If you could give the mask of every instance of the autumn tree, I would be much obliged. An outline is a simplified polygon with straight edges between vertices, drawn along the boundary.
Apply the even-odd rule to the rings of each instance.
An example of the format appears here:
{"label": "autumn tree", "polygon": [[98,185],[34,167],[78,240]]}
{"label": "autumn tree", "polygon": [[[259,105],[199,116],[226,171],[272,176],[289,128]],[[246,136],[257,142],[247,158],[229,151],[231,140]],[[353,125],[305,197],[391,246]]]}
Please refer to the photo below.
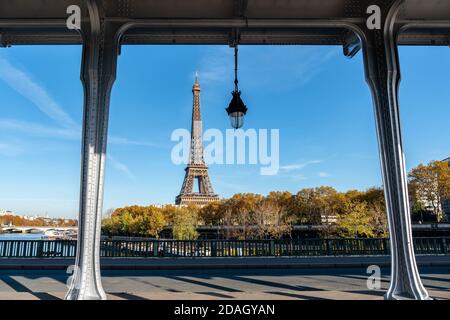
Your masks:
{"label": "autumn tree", "polygon": [[442,200],[450,197],[450,168],[447,162],[437,161],[432,161],[426,165],[421,164],[411,170],[408,175],[413,203],[420,202],[426,207],[430,208],[438,223],[443,218],[441,204]]}
{"label": "autumn tree", "polygon": [[134,236],[151,237],[157,237],[164,227],[166,223],[164,216],[160,208],[152,206],[145,207],[141,206],[131,206],[117,209],[112,213],[110,218],[103,219],[103,224],[102,228],[104,233],[110,235]]}
{"label": "autumn tree", "polygon": [[172,225],[175,218],[178,212],[181,208],[177,206],[173,205],[166,205],[161,208],[160,209],[163,215],[167,225]]}
{"label": "autumn tree", "polygon": [[[260,200],[255,211],[255,226],[254,231],[256,236],[260,238],[270,237],[271,238],[280,238],[291,233],[292,225],[291,227],[292,218],[289,214],[290,200],[288,200],[287,194],[277,193],[273,192],[266,197]],[[285,202],[286,199],[289,202]]]}
{"label": "autumn tree", "polygon": [[375,235],[379,237],[384,237],[388,236],[388,224],[384,192],[382,188],[372,187],[364,192],[360,192],[349,198],[355,201],[362,202],[367,205],[368,213],[371,218],[369,223]]}
{"label": "autumn tree", "polygon": [[191,206],[183,207],[168,205],[161,208],[152,206],[147,207],[133,206],[117,209],[107,218],[103,222],[103,231],[109,235],[115,235],[157,237],[165,225],[171,225],[174,239],[194,239],[198,237],[197,229],[199,225],[219,226],[219,230],[227,239],[280,238],[290,235],[293,224],[303,223],[314,224],[322,224],[326,226],[321,232],[321,236],[325,237],[334,236],[387,236],[387,220],[385,209],[383,189],[377,188],[372,188],[365,191],[352,190],[347,192],[339,192],[330,187],[323,187],[303,189],[294,195],[286,191],[271,192],[266,196],[250,193],[236,194],[230,198],[210,203],[202,207]]}
{"label": "autumn tree", "polygon": [[166,224],[166,221],[161,209],[152,206],[142,207],[142,213],[135,216],[133,223],[133,229],[134,233],[140,236],[145,237],[158,237],[159,234],[163,229]]}
{"label": "autumn tree", "polygon": [[263,197],[261,195],[249,193],[243,194],[236,194],[232,197],[228,199],[223,203],[224,207],[224,211],[223,224],[226,229],[226,238],[230,237],[242,239],[247,239],[251,235],[253,226],[255,223],[255,211],[258,205],[259,201],[261,201]]}
{"label": "autumn tree", "polygon": [[287,191],[272,191],[265,197],[268,199],[274,202],[279,206],[282,208],[283,212],[293,220],[296,213],[295,199],[294,195]]}
{"label": "autumn tree", "polygon": [[296,215],[296,224],[303,224],[307,223],[314,224],[321,224],[321,215],[324,204],[323,200],[319,191],[315,188],[306,188],[299,191],[298,192],[295,197]]}
{"label": "autumn tree", "polygon": [[223,225],[225,213],[225,209],[224,200],[220,201],[215,201],[208,204],[199,209],[199,218],[202,224],[212,226],[218,226]]}
{"label": "autumn tree", "polygon": [[296,216],[296,223],[306,223],[320,225],[323,220],[327,224],[335,218],[339,212],[341,212],[345,203],[345,195],[336,191],[333,187],[322,186],[317,188],[308,188],[300,190],[295,196]]}

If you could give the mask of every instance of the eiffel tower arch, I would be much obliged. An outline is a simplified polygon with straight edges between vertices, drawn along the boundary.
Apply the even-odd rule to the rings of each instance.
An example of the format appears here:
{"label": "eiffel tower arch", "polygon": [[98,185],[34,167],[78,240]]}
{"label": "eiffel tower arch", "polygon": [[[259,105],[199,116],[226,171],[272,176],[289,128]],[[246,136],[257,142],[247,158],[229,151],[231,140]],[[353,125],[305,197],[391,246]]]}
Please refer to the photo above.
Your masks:
{"label": "eiffel tower arch", "polygon": [[[200,85],[197,76],[192,89],[193,95],[193,106],[191,132],[191,140],[189,156],[189,162],[185,170],[185,175],[180,194],[176,197],[175,202],[178,205],[186,205],[190,204],[201,205],[205,205],[210,202],[216,201],[220,198],[214,192],[208,172],[208,167],[204,161],[202,135],[202,123],[200,109]],[[198,186],[198,192],[193,191],[196,182]]]}

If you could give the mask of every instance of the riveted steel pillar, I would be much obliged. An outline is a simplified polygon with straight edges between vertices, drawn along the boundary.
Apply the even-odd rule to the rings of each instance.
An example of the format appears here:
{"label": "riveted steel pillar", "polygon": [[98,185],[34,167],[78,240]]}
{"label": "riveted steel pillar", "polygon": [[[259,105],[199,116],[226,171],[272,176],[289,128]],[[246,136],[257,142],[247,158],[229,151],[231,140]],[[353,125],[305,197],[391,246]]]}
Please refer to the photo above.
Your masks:
{"label": "riveted steel pillar", "polygon": [[394,22],[403,0],[394,0],[382,9],[381,30],[364,30],[363,50],[366,80],[372,92],[375,115],[381,165],[389,227],[391,256],[391,281],[390,286],[385,296],[386,299],[429,299],[428,293],[422,284],[417,267],[413,245],[406,170],[402,138],[398,100],[398,90],[400,78],[399,61],[396,41],[398,33],[398,29]]}
{"label": "riveted steel pillar", "polygon": [[118,41],[115,36],[117,28],[104,22],[100,0],[88,0],[89,23],[82,22],[82,33],[84,42],[83,51],[81,77],[84,89],[84,101],[81,174],[79,225],[76,263],[70,289],[66,295],[66,299],[75,300],[95,300],[106,299],[106,295],[102,287],[100,271],[100,244],[104,178],[107,138],[110,93],[115,79],[118,50]]}

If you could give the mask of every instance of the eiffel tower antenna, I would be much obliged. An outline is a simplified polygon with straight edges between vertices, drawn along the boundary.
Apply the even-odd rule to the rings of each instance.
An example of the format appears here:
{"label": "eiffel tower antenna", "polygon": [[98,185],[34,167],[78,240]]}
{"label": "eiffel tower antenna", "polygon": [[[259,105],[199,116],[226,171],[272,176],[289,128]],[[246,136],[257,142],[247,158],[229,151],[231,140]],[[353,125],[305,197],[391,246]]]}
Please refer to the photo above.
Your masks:
{"label": "eiffel tower antenna", "polygon": [[[185,170],[185,175],[180,194],[176,197],[175,202],[178,205],[186,205],[190,204],[201,205],[205,205],[210,202],[216,201],[219,199],[218,195],[214,193],[208,172],[208,168],[204,160],[203,153],[202,130],[202,124],[200,108],[200,85],[198,79],[198,72],[195,73],[195,82],[192,89],[193,95],[193,108],[192,115],[191,138],[189,157],[189,162]],[[198,185],[198,192],[194,192],[194,184],[196,181]]]}
{"label": "eiffel tower antenna", "polygon": [[197,70],[195,73],[195,83],[196,83],[200,82],[198,81],[199,77],[199,74]]}

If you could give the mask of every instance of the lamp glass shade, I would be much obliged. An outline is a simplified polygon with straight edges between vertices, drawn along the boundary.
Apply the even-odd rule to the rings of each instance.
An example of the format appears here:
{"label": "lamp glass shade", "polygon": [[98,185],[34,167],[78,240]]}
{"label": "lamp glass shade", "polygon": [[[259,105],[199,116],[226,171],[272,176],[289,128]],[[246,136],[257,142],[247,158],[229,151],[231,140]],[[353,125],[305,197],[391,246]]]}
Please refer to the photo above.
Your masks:
{"label": "lamp glass shade", "polygon": [[240,96],[241,92],[239,91],[233,91],[232,94],[233,97],[228,107],[226,110],[229,116],[230,122],[232,127],[236,129],[240,128],[243,126],[244,122],[244,117],[247,111],[247,108],[243,102]]}
{"label": "lamp glass shade", "polygon": [[231,126],[235,129],[238,129],[242,127],[244,123],[244,115],[246,115],[242,112],[232,112],[229,116]]}

